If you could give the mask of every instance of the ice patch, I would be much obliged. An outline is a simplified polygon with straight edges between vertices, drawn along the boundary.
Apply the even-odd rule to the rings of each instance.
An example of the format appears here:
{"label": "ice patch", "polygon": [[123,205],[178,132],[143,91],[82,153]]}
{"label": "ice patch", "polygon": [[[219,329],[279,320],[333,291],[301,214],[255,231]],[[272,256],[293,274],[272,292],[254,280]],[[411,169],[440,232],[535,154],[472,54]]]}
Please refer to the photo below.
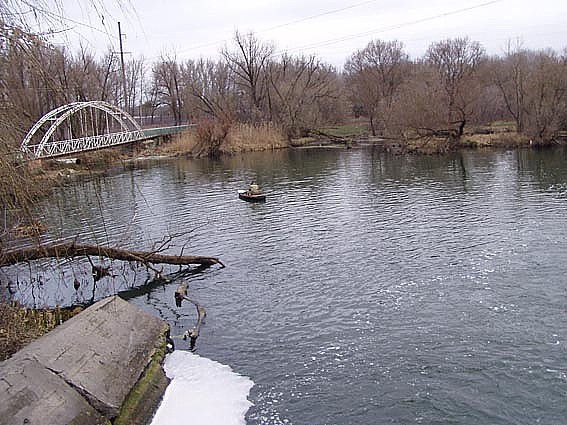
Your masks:
{"label": "ice patch", "polygon": [[166,390],[162,401],[150,425],[200,424],[213,425],[245,425],[245,414],[252,404],[247,398],[253,383],[249,378],[234,373],[230,367],[186,351],[177,350],[166,357],[164,368],[167,376],[172,380]]}

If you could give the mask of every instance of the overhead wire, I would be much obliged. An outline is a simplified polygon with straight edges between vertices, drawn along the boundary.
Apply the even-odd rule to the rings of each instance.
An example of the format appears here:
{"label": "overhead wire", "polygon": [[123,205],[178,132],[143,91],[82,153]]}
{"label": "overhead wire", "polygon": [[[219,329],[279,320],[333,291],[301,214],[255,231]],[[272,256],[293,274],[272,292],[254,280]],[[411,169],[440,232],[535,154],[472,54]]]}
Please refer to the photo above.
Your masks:
{"label": "overhead wire", "polygon": [[[294,25],[303,22],[325,16],[342,12],[348,10],[367,5],[378,1],[380,0],[366,0],[368,1],[361,2],[344,7],[330,10],[295,20],[287,22],[263,29],[256,31],[256,33],[263,33],[271,31],[288,26]],[[230,39],[224,39],[186,48],[181,50],[180,53],[185,51],[196,50],[204,47],[208,47],[221,44],[230,41]]]}
{"label": "overhead wire", "polygon": [[[285,49],[278,50],[275,54],[278,55],[305,51],[311,49],[327,47],[355,39],[369,36],[407,27],[413,26],[445,17],[463,13],[503,2],[505,0],[492,0],[474,5],[436,14],[422,18],[387,26],[372,29],[365,31],[310,43]],[[321,12],[298,19],[286,22],[255,31],[256,35],[295,25],[304,22],[339,13],[371,4],[379,0],[368,0],[346,6]],[[107,29],[102,12],[97,9],[96,12],[103,24],[105,29],[100,29],[93,25],[70,18],[64,16],[50,11],[45,11],[50,17],[72,23],[106,35],[113,46],[118,36],[114,35]],[[186,52],[216,45],[228,42],[229,38],[176,50],[176,54],[182,54]],[[145,57],[150,60],[155,59],[160,57],[160,55]],[[91,43],[89,39],[85,37],[84,39],[87,43]]]}
{"label": "overhead wire", "polygon": [[[287,53],[299,52],[317,47],[324,47],[359,38],[374,34],[390,31],[397,29],[419,24],[444,17],[462,13],[476,9],[486,7],[506,0],[491,0],[479,4],[450,11],[437,14],[423,18],[386,27],[374,29],[358,33],[312,43],[305,45],[279,50],[275,54],[280,56]],[[369,0],[344,7],[323,12],[292,21],[255,31],[255,35],[271,31],[321,17],[338,13],[376,2],[378,0]],[[222,44],[231,40],[224,39],[176,50],[176,53],[181,54],[185,52],[191,51]],[[158,55],[149,58],[150,60],[161,57]]]}
{"label": "overhead wire", "polygon": [[[443,17],[461,13],[480,8],[504,1],[505,0],[493,0],[479,4],[451,11],[438,14],[415,20],[385,27],[325,40],[278,51],[276,55],[293,52],[299,52],[313,48],[330,46],[335,44],[370,35],[389,31],[430,21]],[[307,21],[339,13],[377,2],[379,0],[368,0],[343,7],[334,9],[311,15],[302,18],[276,25],[256,31],[256,33],[264,33],[289,26],[295,25]],[[113,47],[115,42],[118,37],[114,35],[107,29],[104,20],[104,14],[96,8],[96,12],[101,20],[104,30],[90,24],[83,22],[49,11],[45,11],[45,14],[52,18],[72,23],[98,32],[107,36],[110,43]],[[190,51],[221,44],[229,41],[229,39],[224,39],[176,50],[180,54]],[[77,34],[88,43],[92,45],[90,41],[87,37],[82,37],[80,33]],[[148,58],[149,60],[161,57],[157,55]]]}
{"label": "overhead wire", "polygon": [[393,25],[387,27],[379,28],[345,36],[300,46],[290,49],[278,51],[275,55],[279,55],[291,52],[298,52],[316,47],[324,47],[335,44],[370,35],[394,30],[426,22],[444,17],[466,12],[472,10],[484,7],[504,1],[505,0],[492,0],[487,2],[468,7],[446,12],[415,20]]}
{"label": "overhead wire", "polygon": [[266,32],[303,22],[325,16],[341,12],[352,9],[372,3],[374,3],[379,0],[368,0],[370,1],[365,1],[348,6],[336,9],[305,17],[300,19],[277,25],[258,31],[259,33]]}
{"label": "overhead wire", "polygon": [[[64,16],[60,14],[49,11],[45,11],[45,14],[53,19],[57,19],[61,21],[69,22],[89,29],[103,34],[107,37],[109,43],[114,47],[115,39],[118,37],[114,35],[107,29],[103,18],[101,20],[104,30],[87,23],[83,22]],[[77,35],[88,44],[94,47],[90,39],[79,32],[77,32]],[[99,18],[102,16],[98,14]]]}

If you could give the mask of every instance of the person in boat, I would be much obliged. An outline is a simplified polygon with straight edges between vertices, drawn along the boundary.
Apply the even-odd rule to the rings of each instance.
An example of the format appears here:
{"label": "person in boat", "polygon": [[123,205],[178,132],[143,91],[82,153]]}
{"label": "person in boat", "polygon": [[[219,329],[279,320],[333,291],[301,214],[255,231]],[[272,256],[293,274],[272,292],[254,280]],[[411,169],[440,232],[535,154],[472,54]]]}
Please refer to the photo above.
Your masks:
{"label": "person in boat", "polygon": [[249,185],[248,194],[249,195],[260,195],[261,193],[261,191],[259,185],[254,182],[253,182]]}

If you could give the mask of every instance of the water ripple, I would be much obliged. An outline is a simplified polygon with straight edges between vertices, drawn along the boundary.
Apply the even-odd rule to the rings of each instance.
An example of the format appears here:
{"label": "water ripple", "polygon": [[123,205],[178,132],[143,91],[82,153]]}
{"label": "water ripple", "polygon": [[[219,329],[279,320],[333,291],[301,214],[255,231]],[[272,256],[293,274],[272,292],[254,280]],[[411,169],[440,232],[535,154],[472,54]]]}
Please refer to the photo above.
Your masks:
{"label": "water ripple", "polygon": [[[564,358],[567,336],[565,314],[567,237],[565,192],[567,177],[563,164],[544,152],[490,153],[473,152],[444,157],[391,157],[368,150],[331,150],[258,154],[215,161],[174,161],[86,182],[56,194],[45,218],[62,224],[63,235],[145,249],[167,234],[184,235],[170,245],[169,251],[220,256],[228,268],[211,269],[190,278],[190,293],[207,307],[207,317],[197,352],[227,365],[255,381],[248,424],[430,423],[499,424],[561,423],[567,412],[563,398],[567,388]],[[194,321],[194,309],[175,310],[171,302],[175,285],[165,285],[140,294],[131,301],[169,321],[174,335],[180,335]],[[254,205],[237,200],[236,191],[254,177],[269,194],[266,204]],[[115,288],[136,286],[148,277],[142,272],[126,272],[112,281]],[[57,300],[72,300],[77,296],[70,285],[58,285]],[[49,290],[35,291],[50,302]]]}

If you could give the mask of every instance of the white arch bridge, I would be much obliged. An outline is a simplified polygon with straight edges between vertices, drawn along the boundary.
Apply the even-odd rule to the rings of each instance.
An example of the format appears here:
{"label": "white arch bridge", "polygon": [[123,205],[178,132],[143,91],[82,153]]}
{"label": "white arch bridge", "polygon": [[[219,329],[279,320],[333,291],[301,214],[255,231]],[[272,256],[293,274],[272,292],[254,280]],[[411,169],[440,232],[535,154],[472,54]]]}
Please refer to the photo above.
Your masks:
{"label": "white arch bridge", "polygon": [[22,142],[20,149],[27,159],[37,159],[57,157],[85,151],[94,150],[178,133],[188,128],[189,125],[144,129],[140,126],[131,115],[114,105],[103,101],[89,101],[85,102],[75,102],[57,108],[44,115],[30,130]]}

